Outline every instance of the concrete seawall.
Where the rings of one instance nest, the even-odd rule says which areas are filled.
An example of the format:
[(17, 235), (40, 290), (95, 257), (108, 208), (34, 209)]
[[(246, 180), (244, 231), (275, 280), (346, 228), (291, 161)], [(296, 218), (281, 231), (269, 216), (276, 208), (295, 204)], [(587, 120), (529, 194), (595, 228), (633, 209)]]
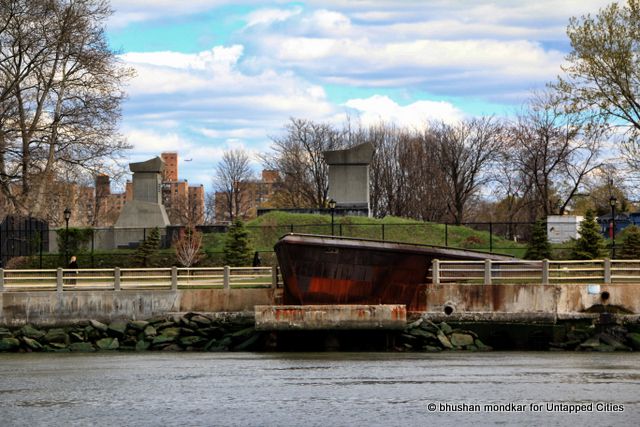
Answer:
[(640, 314), (640, 284), (632, 284), (580, 285), (500, 284), (486, 285), (447, 284), (429, 286), (427, 293), (427, 313), (441, 313), (456, 314), (481, 312), (523, 315), (528, 313), (534, 318), (540, 314), (561, 317), (587, 311), (592, 307), (602, 305), (615, 306), (630, 314)]
[[(274, 288), (232, 289), (159, 290), (85, 290), (0, 292), (0, 324), (16, 326), (28, 323), (47, 324), (61, 324), (90, 319), (109, 321), (121, 319), (143, 319), (174, 312), (253, 312), (256, 305), (276, 305)], [(441, 318), (451, 317), (463, 319), (472, 314), (476, 320), (479, 314), (487, 320), (516, 320), (520, 322), (553, 322), (558, 319), (591, 316), (586, 313), (595, 307), (614, 307), (617, 312), (637, 316), (640, 312), (640, 284), (575, 285), (503, 284), (483, 285), (449, 284), (429, 285), (426, 295), (426, 314)]]
[(122, 319), (134, 320), (138, 318), (142, 320), (172, 312), (253, 312), (255, 305), (265, 305), (272, 304), (274, 300), (274, 290), (269, 288), (261, 289), (206, 289), (169, 291), (171, 290), (71, 291), (4, 292), (0, 293), (0, 324), (11, 326), (19, 326), (29, 323), (48, 325), (70, 324), (81, 320), (96, 319), (107, 322)]

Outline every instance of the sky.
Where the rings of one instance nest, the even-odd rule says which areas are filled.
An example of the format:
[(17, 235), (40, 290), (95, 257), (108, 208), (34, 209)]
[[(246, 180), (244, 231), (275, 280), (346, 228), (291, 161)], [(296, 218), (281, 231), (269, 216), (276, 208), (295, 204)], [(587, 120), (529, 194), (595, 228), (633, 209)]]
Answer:
[(493, 0), (433, 0), (417, 1), (407, 0), (237, 1), (211, 0), (111, 0), (114, 13), (107, 24), (107, 39), (123, 63), (136, 69), (136, 77), (127, 83), (128, 100), (124, 103), (121, 130), (133, 147), (127, 156), (129, 161), (147, 160), (166, 150), (179, 152), (179, 176), (193, 185), (203, 184), (209, 192), (214, 169), (225, 150), (241, 148), (251, 154), (256, 174), (262, 169), (257, 154), (270, 150), (271, 138), (280, 136), (291, 117), (341, 125), (348, 116), (364, 125), (384, 121), (416, 128), (433, 119), (451, 122), (479, 115), (512, 116), (532, 92), (557, 78), (570, 47), (565, 31), (570, 17), (596, 13), (610, 1), (590, 0)]

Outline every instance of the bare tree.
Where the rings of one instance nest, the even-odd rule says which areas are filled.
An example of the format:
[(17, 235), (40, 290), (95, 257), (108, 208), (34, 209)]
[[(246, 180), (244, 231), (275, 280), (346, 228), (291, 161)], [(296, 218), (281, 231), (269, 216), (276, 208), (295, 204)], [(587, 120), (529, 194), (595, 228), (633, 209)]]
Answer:
[(528, 199), (531, 208), (530, 221), (534, 220), (541, 215), (562, 214), (575, 196), (587, 176), (603, 165), (599, 160), (601, 128), (596, 126), (581, 114), (570, 111), (557, 94), (551, 91), (535, 94), (525, 110), (511, 125), (508, 138), (510, 147), (505, 158), (513, 171), (517, 171), (519, 184), (522, 188), (522, 197)]
[(271, 152), (261, 156), (263, 163), (267, 169), (278, 170), (281, 175), (281, 187), (277, 199), (289, 205), (281, 207), (325, 207), (328, 200), (328, 165), (324, 162), (323, 151), (343, 148), (345, 144), (343, 132), (328, 124), (292, 118), (286, 128), (286, 133), (283, 137), (272, 138)]
[(460, 225), (463, 221), (468, 202), (478, 193), (479, 189), (492, 178), (487, 169), (496, 158), (502, 147), (501, 127), (492, 117), (467, 120), (453, 126), (444, 123), (434, 124), (427, 129), (427, 138), (433, 138), (437, 163), (445, 179), (444, 183), (447, 194), (447, 207), (455, 223)]
[(202, 256), (202, 233), (198, 232), (193, 226), (188, 226), (184, 229), (180, 230), (179, 235), (175, 238), (173, 242), (178, 262), (185, 267), (190, 267), (198, 262)]
[(117, 131), (121, 102), (124, 96), (121, 86), (124, 80), (131, 75), (131, 70), (121, 67), (114, 53), (108, 47), (102, 24), (112, 12), (105, 0), (0, 0), (0, 190), (16, 212), (41, 217), (49, 210), (46, 196), (53, 191), (52, 185), (64, 175), (80, 174), (84, 171), (98, 172), (105, 170), (105, 159), (116, 157), (128, 147)]
[[(222, 210), (227, 220), (232, 221), (238, 218), (242, 218), (245, 207), (248, 203), (244, 189), (245, 183), (253, 178), (253, 173), (250, 164), (250, 159), (247, 153), (240, 149), (226, 151), (223, 155), (223, 157), (216, 167), (213, 184), (216, 194), (216, 205), (225, 207)], [(216, 219), (220, 221), (221, 217)]]
[(388, 215), (406, 217), (434, 221), (441, 220), (446, 213), (446, 204), (443, 198), (443, 176), (435, 158), (432, 140), (417, 132), (399, 128), (391, 124), (381, 123), (359, 131), (362, 139), (371, 142), (376, 150), (371, 165), (371, 176), (370, 185), (371, 203), (374, 216), (382, 217)]

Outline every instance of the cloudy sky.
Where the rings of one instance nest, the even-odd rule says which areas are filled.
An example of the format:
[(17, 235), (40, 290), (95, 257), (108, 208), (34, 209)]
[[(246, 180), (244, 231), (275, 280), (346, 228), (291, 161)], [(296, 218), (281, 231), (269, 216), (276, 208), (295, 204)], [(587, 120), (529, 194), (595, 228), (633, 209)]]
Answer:
[(212, 171), (225, 149), (242, 148), (253, 154), (268, 150), (270, 137), (280, 135), (290, 117), (341, 123), (347, 114), (365, 124), (385, 120), (412, 127), (434, 119), (453, 121), (464, 117), (484, 114), (509, 115), (522, 103), (529, 92), (556, 78), (569, 47), (565, 32), (569, 17), (595, 13), (610, 1), (590, 0), (497, 0), (493, 1), (451, 0), (333, 0), (289, 2), (202, 0), (111, 0), (115, 12), (107, 27), (111, 47), (120, 52), (123, 61), (137, 70), (137, 75), (128, 85), (129, 98), (124, 107), (122, 130), (134, 148), (130, 156), (133, 161), (148, 159), (163, 151), (179, 151), (181, 177), (193, 184), (204, 184), (209, 191)]

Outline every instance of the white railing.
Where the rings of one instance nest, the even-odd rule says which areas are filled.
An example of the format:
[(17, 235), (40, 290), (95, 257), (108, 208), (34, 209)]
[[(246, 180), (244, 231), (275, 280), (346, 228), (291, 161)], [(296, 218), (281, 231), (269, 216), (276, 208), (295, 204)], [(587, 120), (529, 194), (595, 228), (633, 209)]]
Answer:
[(21, 291), (56, 290), (60, 292), (70, 290), (120, 290), (165, 289), (171, 290), (184, 289), (213, 288), (227, 289), (236, 288), (268, 288), (277, 286), (277, 269), (269, 267), (232, 267), (227, 266), (212, 268), (126, 268), (100, 269), (75, 269), (15, 270), (0, 269), (0, 291)]
[(536, 261), (517, 260), (509, 261), (449, 261), (434, 260), (431, 269), (430, 282), (437, 285), (451, 283), (474, 284), (527, 284), (534, 283), (546, 285), (551, 284), (597, 284), (630, 283), (640, 284), (640, 260), (617, 260), (603, 259), (601, 260), (588, 260), (552, 261), (548, 260)]

